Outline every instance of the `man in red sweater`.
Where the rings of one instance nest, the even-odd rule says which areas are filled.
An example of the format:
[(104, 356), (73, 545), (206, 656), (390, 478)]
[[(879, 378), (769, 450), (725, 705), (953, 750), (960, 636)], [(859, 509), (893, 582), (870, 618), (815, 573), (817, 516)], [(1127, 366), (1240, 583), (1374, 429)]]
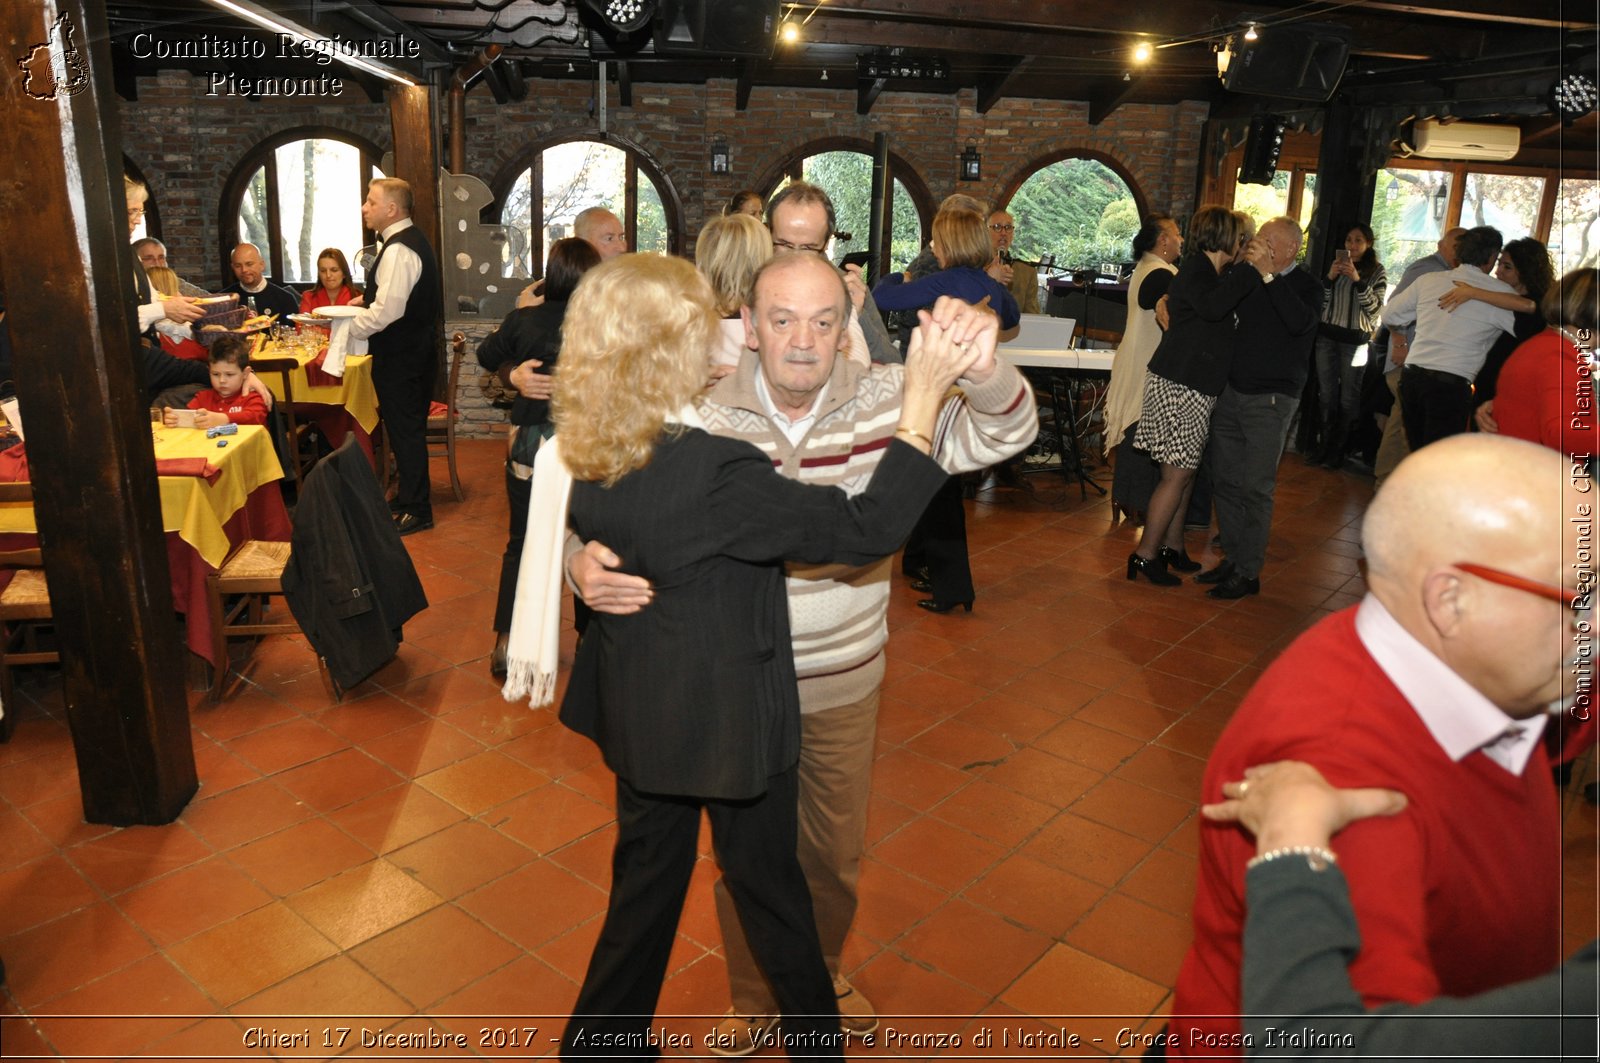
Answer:
[[(1409, 795), (1402, 815), (1363, 821), (1338, 837), (1336, 857), (1348, 878), (1364, 944), (1349, 973), (1369, 1006), (1475, 993), (1546, 972), (1562, 960), (1560, 815), (1541, 736), (1548, 712), (1572, 696), (1571, 670), (1592, 634), (1575, 611), (1591, 591), (1593, 503), (1570, 479), (1566, 461), (1554, 451), (1501, 437), (1458, 435), (1420, 450), (1402, 463), (1369, 507), (1362, 533), (1370, 592), (1361, 604), (1327, 618), (1298, 638), (1258, 681), (1219, 740), (1207, 767), (1200, 800), (1219, 802), (1223, 782), (1240, 779), (1248, 766), (1290, 759), (1310, 761), (1337, 787), (1388, 787)], [(1247, 1044), (1238, 1020), (1245, 864), (1256, 855), (1252, 839), (1236, 825), (1205, 823), (1202, 832), (1193, 944), (1179, 973), (1170, 1027), (1159, 1047), (1179, 1058), (1316, 1047), (1315, 1030), (1279, 1029), (1275, 1044)], [(1285, 851), (1274, 858), (1320, 860), (1322, 856)]]

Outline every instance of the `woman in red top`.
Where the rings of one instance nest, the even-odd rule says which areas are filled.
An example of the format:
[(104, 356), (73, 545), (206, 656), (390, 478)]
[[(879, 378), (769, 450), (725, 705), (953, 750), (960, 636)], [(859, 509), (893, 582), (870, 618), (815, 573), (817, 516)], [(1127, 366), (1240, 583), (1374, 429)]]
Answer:
[(1549, 327), (1517, 348), (1500, 372), (1495, 399), (1478, 407), (1477, 420), (1479, 428), (1525, 439), (1565, 452), (1577, 460), (1590, 461), (1600, 445), (1597, 429), (1595, 384), (1593, 378), (1596, 329), (1600, 319), (1600, 269), (1582, 268), (1569, 273), (1547, 292), (1540, 309)]
[(319, 286), (306, 291), (302, 296), (300, 312), (308, 314), (323, 307), (349, 305), (362, 306), (365, 298), (354, 288), (347, 261), (342, 251), (336, 248), (328, 248), (319, 253), (318, 262)]

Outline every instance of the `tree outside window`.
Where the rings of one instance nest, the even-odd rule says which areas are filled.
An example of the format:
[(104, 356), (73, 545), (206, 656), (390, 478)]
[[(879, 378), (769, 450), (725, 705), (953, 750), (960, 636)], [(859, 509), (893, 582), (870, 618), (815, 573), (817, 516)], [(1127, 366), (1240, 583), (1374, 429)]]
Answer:
[(1536, 229), (1540, 204), (1544, 193), (1545, 178), (1536, 176), (1475, 173), (1466, 174), (1459, 225), (1469, 228), (1486, 225), (1494, 227), (1500, 231), (1505, 242), (1530, 236)]
[(317, 280), (316, 255), (327, 246), (344, 250), (357, 285), (364, 281), (365, 267), (358, 253), (365, 242), (359, 208), (370, 180), (384, 175), (371, 160), (371, 152), (353, 143), (325, 137), (296, 139), (276, 146), (245, 180), (240, 195), (236, 239), (261, 247), (269, 276), (281, 284), (314, 284)]
[(504, 197), (499, 220), (510, 229), (512, 244), (505, 275), (541, 275), (550, 244), (571, 234), (576, 214), (593, 206), (605, 207), (622, 219), (633, 250), (670, 252), (672, 227), (662, 190), (663, 179), (639, 153), (597, 140), (572, 140), (544, 149), (529, 168), (517, 175)]
[[(1371, 225), (1374, 232), (1378, 258), (1390, 275), (1398, 277), (1411, 263), (1435, 253), (1441, 233), (1448, 227), (1447, 209), (1453, 176), (1449, 171), (1389, 168), (1378, 172), (1375, 179)], [(1334, 246), (1342, 246), (1344, 233), (1340, 231), (1333, 240)], [(1335, 226), (1349, 224), (1347, 219), (1334, 219)]]
[[(835, 207), (838, 231), (850, 233), (852, 240), (836, 240), (831, 251), (838, 260), (848, 253), (869, 249), (871, 214), (872, 157), (863, 151), (837, 150), (810, 155), (800, 162), (803, 179), (825, 190)], [(891, 185), (889, 260), (891, 270), (903, 270), (921, 251), (923, 244), (923, 219), (910, 192), (901, 180), (894, 178)], [(774, 194), (789, 183), (787, 178), (774, 190)]]
[(1133, 191), (1116, 171), (1098, 160), (1079, 157), (1051, 162), (1032, 173), (1018, 189), (1006, 207), (1016, 220), (1015, 255), (1034, 260), (1043, 254), (1053, 254), (1059, 266), (1095, 268), (1102, 262), (1125, 262), (1131, 257), (1131, 242), (1140, 224), (1139, 207)]
[(1560, 181), (1551, 225), (1550, 248), (1559, 275), (1581, 268), (1600, 267), (1600, 180), (1593, 178), (1568, 178)]

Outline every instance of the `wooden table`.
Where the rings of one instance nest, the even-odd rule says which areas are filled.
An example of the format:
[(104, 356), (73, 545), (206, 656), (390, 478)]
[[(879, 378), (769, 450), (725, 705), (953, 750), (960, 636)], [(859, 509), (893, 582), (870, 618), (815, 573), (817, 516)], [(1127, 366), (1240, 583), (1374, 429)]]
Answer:
[[(240, 426), (237, 435), (225, 437), (229, 444), (221, 449), (199, 429), (152, 427), (156, 461), (202, 458), (219, 471), (213, 482), (199, 475), (163, 475), (159, 477), (162, 519), (167, 542), (174, 606), (186, 619), (186, 642), (190, 650), (212, 663), (210, 618), (205, 589), (205, 576), (219, 568), (233, 547), (248, 539), (288, 541), (291, 527), (277, 483), (284, 476), (269, 434), (260, 426)], [(0, 505), (0, 536), (6, 536), (6, 548), (22, 548), (35, 543), (38, 531), (31, 504)]]

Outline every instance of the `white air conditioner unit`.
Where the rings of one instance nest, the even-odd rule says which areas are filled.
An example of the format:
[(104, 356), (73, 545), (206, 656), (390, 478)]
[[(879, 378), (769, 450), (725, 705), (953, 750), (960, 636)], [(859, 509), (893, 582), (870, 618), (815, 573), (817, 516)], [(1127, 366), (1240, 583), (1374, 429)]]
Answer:
[(1520, 129), (1515, 126), (1460, 121), (1447, 123), (1436, 119), (1423, 119), (1415, 122), (1413, 128), (1413, 155), (1430, 158), (1456, 160), (1503, 161), (1513, 158), (1520, 149)]

